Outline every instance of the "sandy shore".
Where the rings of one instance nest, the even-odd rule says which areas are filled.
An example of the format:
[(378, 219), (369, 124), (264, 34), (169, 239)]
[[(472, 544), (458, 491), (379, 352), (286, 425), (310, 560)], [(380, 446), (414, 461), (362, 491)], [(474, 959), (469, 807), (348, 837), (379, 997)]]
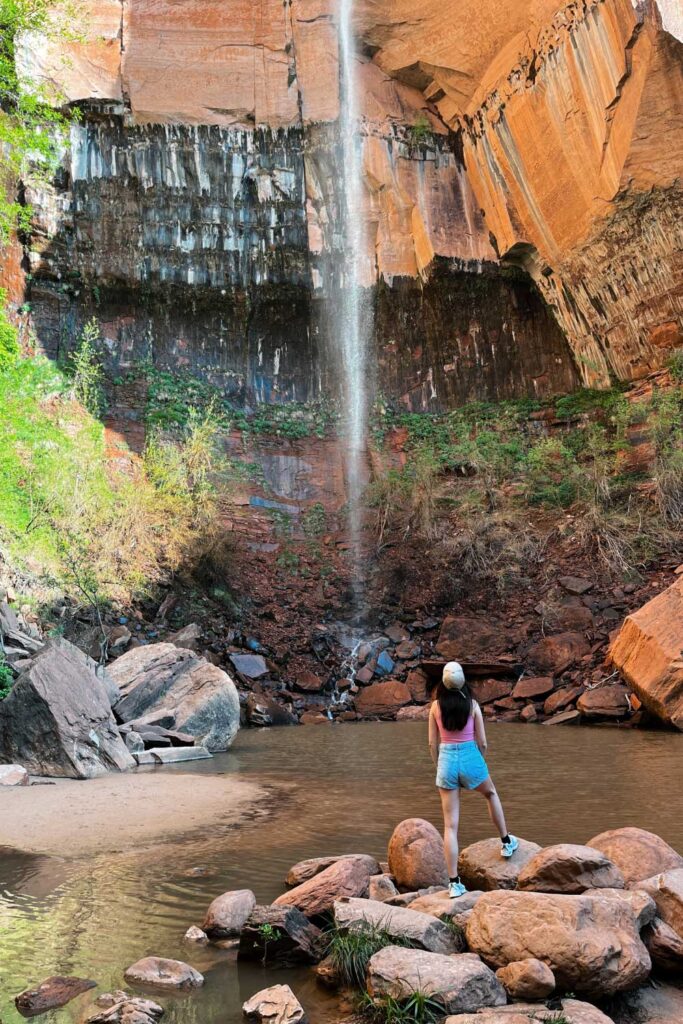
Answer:
[(256, 784), (238, 780), (228, 775), (192, 774), (159, 771), (115, 774), (92, 780), (54, 780), (56, 784), (0, 789), (0, 845), (28, 852), (71, 857), (136, 850), (192, 834), (205, 833), (234, 825), (264, 807), (268, 791)]

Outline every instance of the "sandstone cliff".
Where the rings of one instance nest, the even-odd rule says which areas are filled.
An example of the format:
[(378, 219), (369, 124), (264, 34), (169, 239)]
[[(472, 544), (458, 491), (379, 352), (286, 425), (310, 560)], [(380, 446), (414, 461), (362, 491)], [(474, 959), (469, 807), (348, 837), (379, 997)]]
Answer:
[[(467, 389), (445, 385), (469, 358), (479, 367), (469, 385), (495, 395), (557, 391), (572, 385), (577, 371), (587, 384), (636, 377), (659, 365), (683, 339), (679, 176), (683, 162), (682, 46), (663, 26), (657, 4), (615, 0), (439, 1), (357, 0), (355, 12), (362, 115), (358, 128), (365, 187), (360, 215), (366, 222), (365, 284), (382, 281), (375, 335), (380, 352), (396, 354), (390, 376), (394, 395), (425, 409), (462, 399)], [(344, 166), (338, 141), (339, 63), (335, 4), (330, 0), (230, 0), (230, 5), (159, 0), (88, 0), (87, 38), (63, 53), (31, 36), (21, 50), (25, 73), (55, 82), (68, 100), (81, 103), (85, 117), (73, 131), (70, 158), (54, 190), (28, 190), (38, 216), (30, 255), (38, 332), (47, 349), (54, 349), (65, 326), (96, 307), (118, 362), (145, 354), (143, 338), (156, 336), (155, 359), (196, 364), (251, 399), (316, 397), (331, 363), (321, 302), (335, 302)], [(504, 266), (518, 267), (534, 281), (566, 339), (532, 298), (510, 298)], [(420, 327), (433, 334), (424, 344), (411, 337), (401, 297), (407, 288), (411, 310), (425, 301)], [(442, 344), (444, 300), (459, 296), (457, 336)], [(438, 272), (431, 292), (422, 287)]]

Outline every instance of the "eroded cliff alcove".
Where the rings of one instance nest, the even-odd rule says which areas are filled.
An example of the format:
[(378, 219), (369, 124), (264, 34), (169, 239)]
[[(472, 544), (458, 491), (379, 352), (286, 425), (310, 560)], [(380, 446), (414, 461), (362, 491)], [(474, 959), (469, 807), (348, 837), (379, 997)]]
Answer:
[[(658, 365), (679, 339), (681, 288), (674, 261), (679, 241), (680, 44), (662, 28), (658, 7), (621, 0), (589, 0), (565, 5), (531, 0), (502, 11), (425, 3), (408, 21), (400, 0), (359, 1), (355, 26), (366, 53), (356, 69), (361, 80), (364, 199), (358, 214), (367, 224), (369, 287), (374, 288), (374, 341), (384, 392), (413, 409), (439, 409), (470, 398), (539, 395), (570, 389), (579, 379), (596, 384), (637, 376)], [(240, 404), (318, 398), (335, 384), (337, 354), (330, 328), (339, 295), (343, 161), (339, 140), (339, 61), (335, 6), (323, 3), (235, 3), (229, 19), (221, 6), (91, 2), (86, 41), (72, 44), (67, 62), (36, 38), (27, 37), (22, 55), (28, 74), (56, 80), (68, 101), (80, 103), (83, 113), (53, 188), (26, 189), (37, 215), (29, 255), (34, 326), (45, 350), (54, 355), (83, 320), (96, 314), (117, 371), (144, 360), (206, 374)]]

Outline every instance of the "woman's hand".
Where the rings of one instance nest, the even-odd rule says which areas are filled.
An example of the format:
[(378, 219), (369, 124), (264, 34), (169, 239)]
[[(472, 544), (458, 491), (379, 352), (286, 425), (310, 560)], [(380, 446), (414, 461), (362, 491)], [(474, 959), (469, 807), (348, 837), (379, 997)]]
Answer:
[(439, 742), (439, 733), (435, 715), (435, 702), (433, 702), (430, 709), (429, 720), (429, 746), (432, 759), (435, 766), (438, 766)]
[(487, 747), (487, 743), (482, 712), (480, 707), (477, 703), (473, 701), (473, 711), (474, 721), (475, 739), (482, 756), (486, 756)]

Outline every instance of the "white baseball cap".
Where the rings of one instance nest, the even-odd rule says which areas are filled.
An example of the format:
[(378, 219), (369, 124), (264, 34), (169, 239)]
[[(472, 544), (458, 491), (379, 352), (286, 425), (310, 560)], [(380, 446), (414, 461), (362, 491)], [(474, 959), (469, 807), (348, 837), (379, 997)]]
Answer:
[(465, 683), (465, 677), (464, 672), (460, 663), (454, 661), (446, 664), (443, 669), (442, 682), (447, 689), (454, 690), (460, 690)]

